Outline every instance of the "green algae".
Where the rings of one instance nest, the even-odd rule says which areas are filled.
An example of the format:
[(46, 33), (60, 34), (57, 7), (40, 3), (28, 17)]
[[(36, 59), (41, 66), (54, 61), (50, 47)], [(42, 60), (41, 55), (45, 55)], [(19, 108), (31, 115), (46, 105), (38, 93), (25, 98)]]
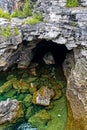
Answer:
[(0, 93), (6, 92), (10, 90), (12, 87), (12, 85), (15, 80), (15, 78), (12, 79), (4, 83), (0, 88)]
[(31, 107), (28, 107), (25, 113), (25, 117), (27, 120), (32, 116), (33, 110), (33, 106), (29, 106)]
[[(37, 129), (42, 130), (64, 130), (66, 125), (67, 119), (67, 109), (65, 93), (66, 88), (66, 82), (64, 77), (62, 74), (61, 69), (53, 66), (43, 66), (38, 70), (38, 74), (37, 76), (33, 76), (25, 70), (18, 70), (9, 72), (5, 77), (5, 79), (2, 77), (0, 77), (2, 80), (3, 78), (0, 89), (3, 90), (0, 94), (0, 101), (2, 100), (6, 100), (7, 98), (16, 99), (22, 102), (24, 110), (25, 115), (23, 120), (32, 124), (32, 126), (37, 127)], [(39, 106), (41, 105), (36, 105), (32, 104), (32, 99), (33, 93), (37, 90), (39, 90), (41, 86), (48, 86), (49, 88), (54, 90), (56, 94), (54, 98), (54, 99), (51, 100), (51, 104), (47, 107)], [(40, 119), (43, 118), (36, 115), (40, 115), (41, 111), (43, 116), (44, 115), (45, 115), (44, 118), (46, 119)], [(60, 76), (55, 73), (57, 72), (61, 75)], [(47, 119), (47, 114), (49, 115)], [(56, 71), (56, 68), (57, 69), (59, 70)], [(6, 87), (3, 87), (4, 86)], [(44, 111), (46, 112), (43, 112)]]
[(60, 100), (56, 100), (54, 103), (54, 105), (53, 109), (49, 110), (48, 112), (51, 116), (51, 121), (48, 122), (46, 130), (64, 130), (66, 125), (67, 119), (67, 107), (65, 102), (66, 102), (64, 97), (63, 96)]
[(51, 116), (48, 114), (46, 110), (43, 110), (37, 113), (31, 117), (30, 117), (28, 121), (31, 125), (32, 123), (32, 126), (36, 127), (40, 130), (44, 130), (48, 121), (51, 120)]
[(67, 2), (66, 6), (69, 7), (75, 7), (79, 6), (79, 4), (78, 0), (67, 0)]
[(9, 98), (14, 97), (15, 94), (16, 96), (17, 91), (15, 89), (11, 89), (11, 90), (5, 93), (4, 92), (4, 97)]
[(32, 95), (31, 94), (27, 94), (23, 101), (23, 104), (27, 107), (29, 107), (32, 103)]

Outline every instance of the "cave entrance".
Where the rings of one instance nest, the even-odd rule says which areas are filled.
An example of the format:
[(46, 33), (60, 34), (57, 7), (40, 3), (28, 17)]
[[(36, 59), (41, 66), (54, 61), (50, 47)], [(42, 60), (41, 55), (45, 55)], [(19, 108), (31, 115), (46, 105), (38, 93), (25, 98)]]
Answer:
[[(56, 75), (59, 80), (61, 80), (61, 78), (65, 80), (65, 78), (62, 65), (64, 61), (65, 57), (66, 59), (66, 55), (69, 51), (66, 47), (66, 46), (62, 44), (58, 44), (54, 42), (50, 41), (49, 41), (44, 40), (40, 41), (34, 49), (33, 52), (34, 52), (34, 56), (32, 62), (36, 63), (40, 63), (38, 64), (42, 67), (44, 65), (49, 65), (49, 64), (54, 66), (56, 70)], [(41, 70), (41, 68), (38, 69)]]
[[(67, 53), (70, 51), (68, 50), (67, 50), (66, 46), (62, 44), (58, 44), (54, 42), (50, 41), (43, 40), (37, 44), (36, 49), (35, 47), (33, 51), (34, 53), (34, 57), (32, 61), (39, 62), (37, 63), (43, 64), (44, 63), (44, 59), (43, 61), (45, 55), (48, 54), (52, 54), (53, 58), (54, 58), (55, 64), (59, 65), (63, 65), (61, 64), (63, 63), (66, 56), (66, 52)], [(49, 58), (51, 57), (49, 56), (48, 55), (48, 60), (51, 60)]]

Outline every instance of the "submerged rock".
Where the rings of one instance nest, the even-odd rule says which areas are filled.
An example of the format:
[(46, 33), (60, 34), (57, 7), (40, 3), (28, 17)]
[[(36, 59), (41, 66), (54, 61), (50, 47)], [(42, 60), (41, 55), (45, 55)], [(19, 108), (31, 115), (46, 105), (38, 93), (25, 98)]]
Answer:
[(43, 110), (37, 113), (31, 117), (30, 117), (28, 121), (32, 126), (36, 127), (40, 130), (44, 130), (45, 128), (45, 126), (47, 123), (51, 118), (51, 117), (47, 112), (46, 110)]
[(27, 94), (23, 101), (23, 104), (27, 107), (29, 107), (32, 103), (32, 95), (28, 94)]
[(14, 81), (15, 83), (16, 78), (14, 78), (4, 83), (0, 88), (0, 93), (6, 92), (10, 90), (12, 87)]
[(36, 128), (32, 128), (32, 126), (31, 125), (27, 123), (24, 123), (20, 125), (17, 130), (38, 130)]
[(0, 104), (0, 130), (1, 130), (2, 127), (5, 127), (5, 125), (8, 126), (10, 124), (14, 123), (19, 119), (22, 117), (23, 117), (24, 114), (21, 103), (16, 100), (12, 100), (8, 99), (5, 101), (1, 101)]
[(25, 113), (26, 115), (25, 114), (26, 119), (29, 119), (31, 116), (34, 110), (33, 111), (33, 106), (29, 106), (26, 111)]
[(35, 83), (30, 83), (29, 85), (29, 89), (30, 93), (33, 93), (37, 91), (37, 87), (36, 87)]
[(33, 94), (33, 98), (32, 102), (35, 104), (41, 105), (44, 106), (48, 106), (50, 104), (50, 100), (54, 97), (54, 93), (53, 89), (49, 89), (48, 87), (43, 87), (45, 86), (42, 87), (37, 91)]
[(22, 79), (21, 78), (18, 82), (17, 78), (15, 82), (13, 82), (13, 88), (20, 92), (27, 92), (25, 91), (29, 90), (29, 85)]

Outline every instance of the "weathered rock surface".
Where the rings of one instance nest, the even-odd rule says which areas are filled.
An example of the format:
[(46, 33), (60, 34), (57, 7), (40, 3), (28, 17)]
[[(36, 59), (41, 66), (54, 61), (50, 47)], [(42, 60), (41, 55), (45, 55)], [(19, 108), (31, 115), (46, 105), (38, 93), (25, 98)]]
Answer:
[(7, 99), (6, 101), (1, 101), (0, 104), (0, 127), (2, 127), (2, 125), (8, 125), (12, 123), (15, 123), (19, 118), (23, 117), (23, 112), (21, 104), (16, 100), (11, 100)]
[(50, 101), (54, 96), (54, 91), (53, 90), (48, 88), (49, 87), (41, 87), (40, 89), (33, 94), (33, 98), (32, 102), (35, 104), (40, 104), (38, 105), (46, 106), (50, 105)]
[(87, 128), (87, 123), (86, 125), (87, 121), (87, 56), (86, 58), (87, 51), (83, 49), (85, 48), (80, 47), (73, 50), (73, 53), (70, 54), (72, 55), (68, 55), (66, 61), (65, 59), (64, 68), (65, 75), (67, 79), (67, 99), (69, 100), (73, 114), (74, 119), (77, 120), (81, 120), (80, 123), (81, 121), (80, 125), (83, 130), (86, 130)]
[[(52, 40), (52, 41), (57, 43), (58, 44), (65, 44), (65, 45), (69, 50), (79, 46), (80, 45), (87, 47), (87, 43), (86, 45), (87, 40), (86, 35), (87, 31), (86, 27), (87, 23), (87, 19), (86, 16), (87, 10), (85, 7), (71, 8), (67, 8), (65, 7), (66, 1), (49, 1), (49, 0), (46, 2), (41, 0), (37, 2), (35, 10), (36, 12), (40, 11), (45, 13), (43, 13), (44, 20), (47, 22), (37, 22), (39, 23), (34, 25), (24, 24), (25, 25), (22, 24), (25, 19), (21, 19), (15, 18), (11, 20), (11, 21), (0, 18), (0, 58), (0, 70), (5, 70), (12, 65), (16, 63), (17, 63), (19, 68), (26, 68), (30, 63), (34, 55), (32, 51), (35, 47), (36, 45), (41, 39)], [(10, 27), (11, 29), (11, 35), (8, 37), (4, 37), (3, 34), (3, 28), (1, 27), (7, 28), (5, 27)], [(15, 35), (15, 27), (17, 27), (19, 32), (18, 35)], [(26, 45), (25, 44), (26, 41), (28, 41)], [(39, 7), (39, 5), (40, 1), (41, 3)], [(20, 46), (18, 45), (21, 44)]]
[(43, 58), (44, 62), (47, 64), (55, 64), (55, 61), (53, 55), (52, 56), (51, 52), (49, 52), (45, 54)]
[(14, 12), (14, 10), (18, 9), (18, 10), (22, 9), (23, 4), (23, 0), (14, 0), (16, 1), (12, 0), (0, 0), (0, 8), (2, 8), (5, 12), (9, 12), (10, 13)]

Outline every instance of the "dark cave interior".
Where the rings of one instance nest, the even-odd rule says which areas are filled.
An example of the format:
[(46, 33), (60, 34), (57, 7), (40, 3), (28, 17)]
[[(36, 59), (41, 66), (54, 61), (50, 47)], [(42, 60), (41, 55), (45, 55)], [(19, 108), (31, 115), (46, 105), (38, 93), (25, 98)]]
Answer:
[(43, 58), (46, 53), (51, 52), (54, 58), (56, 64), (57, 64), (61, 65), (63, 62), (66, 56), (66, 53), (70, 52), (69, 51), (66, 47), (66, 46), (62, 44), (58, 44), (51, 41), (42, 40), (42, 41), (38, 43), (36, 47), (33, 49), (34, 55), (34, 57), (32, 61), (40, 63), (43, 63)]

